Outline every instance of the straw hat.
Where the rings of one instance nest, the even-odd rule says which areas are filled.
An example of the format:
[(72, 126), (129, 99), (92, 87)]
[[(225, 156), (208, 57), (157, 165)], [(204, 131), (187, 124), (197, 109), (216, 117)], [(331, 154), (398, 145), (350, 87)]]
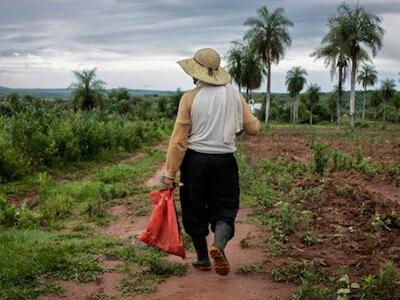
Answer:
[(231, 77), (229, 73), (220, 66), (220, 56), (214, 49), (208, 48), (203, 48), (196, 52), (193, 58), (182, 60), (177, 62), (188, 75), (199, 80), (212, 85), (224, 85), (231, 81)]

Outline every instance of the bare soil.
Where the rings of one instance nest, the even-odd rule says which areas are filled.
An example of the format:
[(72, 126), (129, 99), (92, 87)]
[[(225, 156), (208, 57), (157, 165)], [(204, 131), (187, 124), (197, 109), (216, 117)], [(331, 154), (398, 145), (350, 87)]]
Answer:
[(155, 174), (144, 184), (148, 187), (156, 187), (160, 185), (161, 180), (162, 176), (164, 176), (166, 168), (166, 164), (164, 163), (158, 167), (155, 172)]
[[(350, 274), (357, 278), (371, 274), (375, 274), (384, 263), (390, 259), (400, 264), (400, 228), (397, 224), (387, 228), (382, 228), (379, 232), (372, 226), (373, 215), (380, 214), (382, 221), (392, 217), (393, 212), (400, 212), (400, 203), (383, 196), (391, 193), (386, 192), (378, 195), (371, 193), (365, 185), (360, 184), (359, 180), (355, 180), (342, 174), (332, 174), (332, 178), (324, 179), (325, 188), (324, 194), (319, 197), (317, 202), (310, 202), (305, 204), (305, 209), (312, 211), (315, 217), (312, 222), (317, 234), (323, 236), (323, 243), (307, 247), (301, 242), (301, 229), (291, 234), (289, 238), (292, 248), (287, 255), (292, 258), (317, 259), (323, 263), (323, 269), (331, 274), (337, 274), (340, 266), (345, 265), (350, 267)], [(347, 193), (340, 190), (344, 186), (350, 187)], [(306, 181), (298, 184), (302, 186), (310, 183)]]
[(63, 288), (65, 292), (62, 296), (55, 296), (53, 295), (43, 296), (38, 299), (45, 300), (53, 300), (66, 299), (81, 300), (96, 299), (94, 295), (104, 295), (110, 298), (115, 299), (121, 299), (119, 295), (118, 287), (121, 279), (123, 278), (123, 274), (118, 272), (109, 272), (101, 275), (94, 281), (78, 285), (74, 282), (68, 281), (58, 282), (59, 286)]
[(246, 137), (245, 142), (240, 145), (240, 147), (245, 153), (249, 154), (251, 161), (255, 162), (267, 158), (275, 160), (279, 157), (286, 157), (296, 161), (305, 162), (312, 156), (309, 147), (313, 141), (308, 138), (306, 139), (298, 134), (292, 133), (290, 134), (284, 134), (280, 135), (276, 134), (272, 134), (267, 137), (261, 135), (253, 137)]
[(32, 209), (37, 206), (38, 200), (38, 195), (36, 191), (29, 191), (25, 193), (20, 197), (10, 197), (8, 200), (9, 204), (19, 209), (24, 205), (25, 205), (29, 208)]
[(122, 239), (128, 239), (132, 236), (138, 234), (143, 231), (146, 227), (148, 219), (148, 216), (136, 216), (131, 212), (127, 206), (123, 205), (119, 205), (108, 209), (108, 212), (117, 219), (105, 227), (100, 229), (99, 233), (108, 235), (115, 236)]
[[(315, 260), (326, 274), (337, 275), (341, 265), (349, 265), (349, 273), (352, 278), (357, 280), (366, 275), (378, 273), (381, 266), (388, 260), (394, 261), (398, 269), (400, 265), (400, 231), (399, 224), (395, 224), (395, 218), (400, 218), (400, 187), (398, 183), (398, 178), (372, 173), (364, 173), (352, 170), (348, 171), (331, 172), (319, 177), (305, 178), (295, 178), (295, 186), (307, 190), (323, 185), (323, 192), (312, 201), (306, 201), (303, 205), (304, 209), (312, 212), (313, 218), (311, 222), (318, 236), (322, 237), (322, 242), (307, 247), (301, 239), (305, 229), (305, 224), (300, 224), (289, 236), (289, 250), (279, 257), (267, 256), (265, 266), (268, 270), (290, 261)], [(251, 157), (253, 162), (268, 158), (274, 160), (283, 156), (294, 162), (305, 162), (311, 159), (310, 145), (315, 137), (298, 131), (280, 130), (266, 136), (250, 137), (241, 145), (241, 149)], [(383, 167), (395, 163), (400, 163), (400, 149), (398, 139), (391, 137), (383, 137), (383, 141), (372, 141), (368, 139), (359, 141), (338, 139), (334, 136), (324, 135), (324, 143), (355, 156), (358, 151)], [(393, 225), (379, 229), (374, 228), (372, 221), (377, 214), (383, 222), (391, 220)]]
[(245, 142), (241, 145), (244, 151), (252, 154), (250, 158), (254, 161), (267, 158), (274, 159), (282, 156), (291, 158), (295, 161), (305, 161), (311, 158), (310, 145), (317, 139), (322, 139), (329, 145), (331, 149), (336, 149), (347, 153), (354, 156), (359, 152), (364, 156), (369, 158), (374, 162), (381, 164), (391, 164), (398, 163), (400, 159), (400, 138), (398, 132), (392, 131), (379, 130), (373, 131), (369, 129), (365, 131), (358, 130), (360, 138), (337, 137), (334, 129), (304, 129), (284, 128), (282, 129), (273, 130), (266, 135), (260, 135), (256, 137), (246, 137)]

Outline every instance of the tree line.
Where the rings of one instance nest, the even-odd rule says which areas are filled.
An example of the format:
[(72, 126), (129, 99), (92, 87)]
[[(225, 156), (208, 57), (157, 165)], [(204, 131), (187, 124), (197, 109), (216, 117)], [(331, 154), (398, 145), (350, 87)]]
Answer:
[[(323, 59), (326, 67), (330, 68), (332, 78), (336, 77), (337, 83), (331, 97), (336, 97), (336, 113), (337, 129), (339, 130), (343, 113), (344, 95), (343, 85), (348, 76), (350, 76), (350, 90), (348, 104), (349, 129), (354, 131), (356, 108), (356, 83), (362, 84), (364, 92), (361, 119), (365, 120), (367, 100), (367, 88), (375, 86), (377, 82), (377, 72), (371, 61), (372, 57), (376, 56), (383, 44), (384, 30), (381, 25), (383, 19), (358, 4), (354, 5), (343, 3), (337, 6), (335, 15), (328, 19), (328, 31), (321, 40), (321, 46), (314, 50), (310, 55), (316, 59)], [(248, 29), (241, 41), (234, 41), (227, 54), (228, 70), (240, 89), (245, 88), (247, 97), (251, 91), (260, 88), (265, 76), (266, 88), (264, 101), (265, 109), (265, 123), (269, 124), (271, 103), (271, 75), (272, 65), (277, 64), (284, 58), (286, 50), (292, 45), (292, 38), (288, 29), (294, 26), (293, 22), (287, 18), (283, 8), (271, 10), (264, 6), (257, 10), (257, 16), (248, 18), (244, 24)], [(300, 66), (295, 66), (286, 73), (286, 84), (290, 99), (290, 122), (299, 123), (299, 107), (300, 95), (307, 83), (307, 71)], [(396, 91), (396, 82), (392, 78), (381, 81), (381, 87), (370, 95), (370, 104), (375, 110), (375, 117), (379, 106), (383, 106), (383, 120), (386, 120), (386, 111), (388, 104), (396, 109), (396, 122), (399, 117), (400, 96)], [(310, 123), (313, 123), (313, 113), (319, 100), (320, 88), (317, 84), (311, 82), (306, 92), (307, 104), (310, 116)]]

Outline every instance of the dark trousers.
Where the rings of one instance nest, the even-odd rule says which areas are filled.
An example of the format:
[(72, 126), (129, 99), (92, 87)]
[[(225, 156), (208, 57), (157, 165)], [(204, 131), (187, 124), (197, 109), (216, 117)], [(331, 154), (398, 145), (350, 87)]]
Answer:
[(180, 197), (182, 212), (183, 224), (186, 232), (192, 237), (198, 237), (207, 236), (209, 232), (209, 224), (211, 224), (211, 229), (214, 233), (217, 221), (223, 221), (230, 225), (232, 229), (231, 239), (234, 234), (234, 223), (237, 212), (239, 208), (239, 197), (240, 193), (239, 186), (238, 168), (236, 160), (233, 154), (207, 154), (201, 153), (188, 149), (181, 166), (181, 181), (184, 185), (180, 189)]

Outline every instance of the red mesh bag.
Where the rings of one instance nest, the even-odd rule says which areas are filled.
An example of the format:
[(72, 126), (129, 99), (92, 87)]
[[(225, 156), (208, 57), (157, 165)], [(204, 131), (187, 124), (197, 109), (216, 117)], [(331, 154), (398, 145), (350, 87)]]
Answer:
[(141, 241), (151, 246), (158, 248), (164, 252), (185, 258), (185, 253), (183, 241), (176, 213), (175, 202), (175, 192), (171, 189), (161, 189), (149, 193), (149, 197), (152, 203), (153, 210), (148, 224), (146, 230), (137, 238)]

